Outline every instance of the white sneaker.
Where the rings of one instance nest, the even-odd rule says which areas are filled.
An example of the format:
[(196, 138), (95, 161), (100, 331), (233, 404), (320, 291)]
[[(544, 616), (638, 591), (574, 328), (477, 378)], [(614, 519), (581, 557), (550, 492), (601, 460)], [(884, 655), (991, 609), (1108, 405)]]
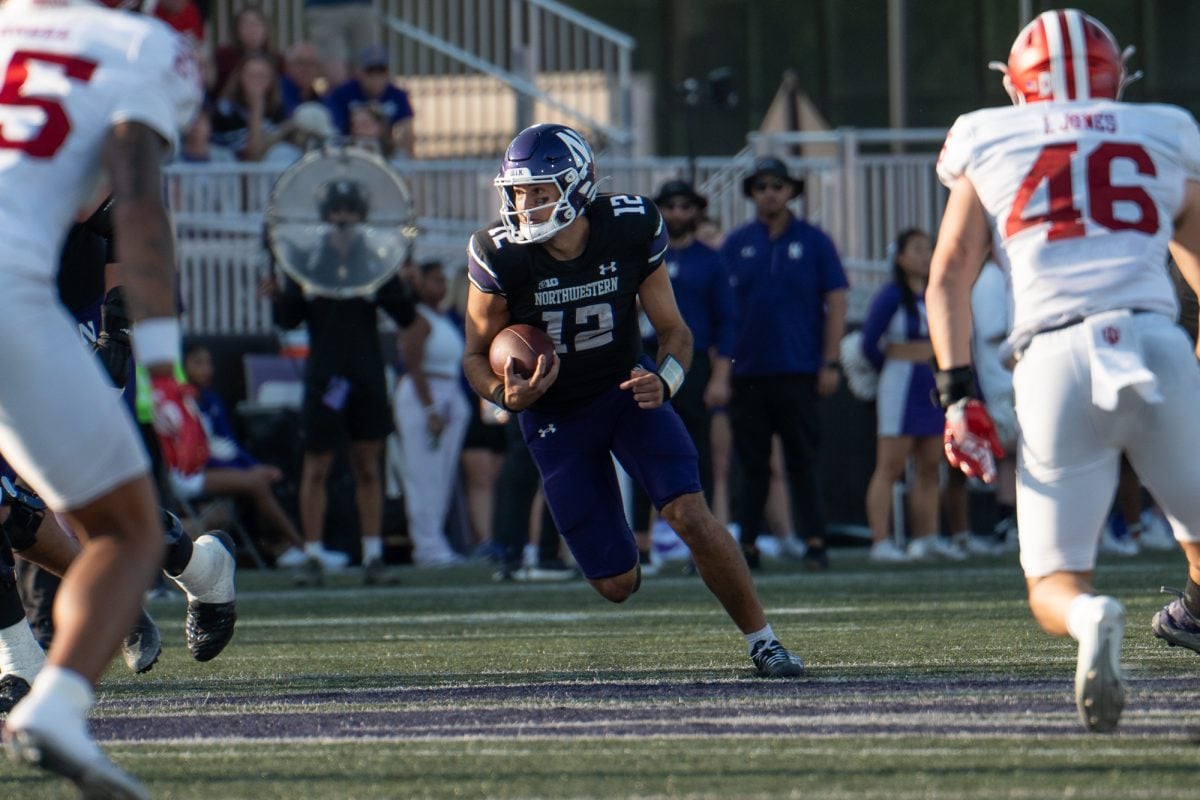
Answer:
[(1141, 514), (1142, 530), (1138, 543), (1141, 547), (1148, 550), (1163, 551), (1175, 551), (1179, 545), (1175, 539), (1170, 524), (1161, 514), (1152, 509), (1147, 509)]
[(947, 540), (943, 540), (940, 536), (934, 534), (911, 540), (908, 546), (908, 555), (910, 560), (917, 561), (947, 560), (956, 561), (962, 561), (967, 558), (967, 554)]
[(971, 533), (956, 534), (953, 538), (952, 542), (959, 550), (970, 555), (1001, 555), (1005, 550), (1004, 545), (994, 539)]
[(1104, 553), (1129, 557), (1139, 555), (1139, 544), (1131, 538), (1118, 538), (1114, 535), (1111, 524), (1106, 523), (1103, 529), (1099, 545), (1099, 552)]
[(785, 560), (802, 560), (808, 551), (806, 543), (794, 535), (781, 539), (780, 548), (781, 554)]
[(283, 568), (296, 568), (301, 566), (307, 561), (308, 556), (303, 549), (294, 546), (289, 548), (277, 556), (275, 560), (276, 567)]
[(14, 762), (39, 767), (70, 780), (85, 798), (111, 798), (115, 800), (149, 800), (150, 795), (139, 782), (109, 761), (89, 734), (84, 716), (73, 704), (58, 693), (34, 690), (26, 699), (17, 704), (9, 714), (5, 723), (4, 744), (10, 759)]
[(1124, 627), (1124, 610), (1121, 604), (1112, 597), (1096, 596), (1089, 611), (1095, 612), (1091, 624), (1080, 633), (1075, 681), (1075, 699), (1081, 722), (1091, 732), (1106, 732), (1115, 730), (1124, 707), (1125, 695), (1120, 664), (1120, 657)]
[(874, 543), (871, 547), (868, 558), (871, 562), (886, 563), (905, 563), (910, 560), (908, 554), (891, 539), (889, 538)]
[(306, 547), (305, 551), (306, 559), (315, 559), (325, 571), (338, 571), (343, 570), (348, 566), (350, 559), (349, 555), (340, 551), (329, 550), (321, 546), (317, 548)]

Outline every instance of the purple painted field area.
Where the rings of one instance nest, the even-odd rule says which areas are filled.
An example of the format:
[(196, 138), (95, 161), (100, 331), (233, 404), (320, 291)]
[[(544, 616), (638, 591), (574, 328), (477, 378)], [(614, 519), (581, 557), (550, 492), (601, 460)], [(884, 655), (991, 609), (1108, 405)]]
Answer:
[[(572, 683), (350, 691), (269, 695), (240, 694), (205, 698), (194, 703), (140, 699), (102, 702), (103, 717), (93, 720), (92, 727), (99, 740), (147, 741), (172, 739), (221, 740), (227, 739), (565, 737), (721, 736), (1034, 736), (1081, 735), (1068, 681), (978, 680), (870, 680), (826, 681), (814, 679), (800, 682)], [(1173, 710), (1197, 705), (1195, 684), (1175, 679), (1131, 680), (1122, 734), (1188, 737), (1187, 720)], [(270, 711), (251, 710), (270, 705)]]

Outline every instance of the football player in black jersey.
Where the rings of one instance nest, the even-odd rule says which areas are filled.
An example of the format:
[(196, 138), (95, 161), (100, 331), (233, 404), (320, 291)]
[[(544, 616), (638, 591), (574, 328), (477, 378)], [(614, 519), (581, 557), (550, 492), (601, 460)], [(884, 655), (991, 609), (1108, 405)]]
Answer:
[[(638, 551), (625, 515), (612, 456), (643, 486), (661, 514), (690, 548), (700, 575), (746, 637), (757, 673), (771, 678), (802, 675), (803, 661), (780, 645), (765, 617), (739, 546), (711, 514), (701, 490), (696, 450), (677, 413), (665, 401), (681, 386), (692, 357), (692, 337), (677, 308), (667, 272), (660, 268), (668, 237), (656, 206), (648, 198), (632, 195), (597, 195), (594, 157), (582, 135), (566, 126), (543, 124), (524, 129), (509, 146), (495, 182), (501, 197), (501, 224), (475, 232), (469, 243), (469, 292), (464, 371), (478, 394), (519, 415), (522, 433), (542, 476), (547, 504), (578, 565), (594, 588), (609, 601), (624, 602), (641, 584)], [(503, 380), (493, 374), (489, 361), (490, 343), (501, 329), (515, 323), (531, 324), (547, 332), (557, 346), (554, 358), (542, 356), (528, 380), (517, 373), (510, 359)], [(642, 356), (636, 302), (639, 297), (660, 341), (657, 364)]]

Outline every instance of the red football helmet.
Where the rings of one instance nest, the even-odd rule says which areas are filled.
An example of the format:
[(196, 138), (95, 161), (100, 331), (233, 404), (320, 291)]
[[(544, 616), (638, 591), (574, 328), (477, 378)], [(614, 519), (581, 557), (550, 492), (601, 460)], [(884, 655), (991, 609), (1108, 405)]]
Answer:
[(1130, 47), (1122, 54), (1111, 31), (1098, 20), (1076, 9), (1045, 11), (1025, 27), (1014, 40), (1006, 66), (994, 61), (991, 66), (1005, 73), (1004, 86), (1015, 104), (1049, 101), (1085, 100), (1099, 98), (1119, 99), (1123, 87), (1139, 76), (1127, 77), (1124, 62), (1134, 50)]

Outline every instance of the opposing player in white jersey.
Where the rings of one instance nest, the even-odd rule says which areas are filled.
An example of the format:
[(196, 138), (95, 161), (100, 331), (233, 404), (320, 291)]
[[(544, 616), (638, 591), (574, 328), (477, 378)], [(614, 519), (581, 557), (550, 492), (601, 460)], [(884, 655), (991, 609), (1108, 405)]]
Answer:
[(1101, 528), (1113, 498), (1122, 451), (1165, 509), (1189, 562), (1188, 591), (1155, 618), (1156, 634), (1200, 650), (1200, 630), (1192, 616), (1200, 611), (1200, 486), (1193, 459), (1200, 450), (1200, 416), (1195, 411), (1200, 372), (1188, 338), (1175, 323), (1176, 303), (1166, 268), (1168, 248), (1191, 286), (1200, 289), (1200, 132), (1191, 116), (1175, 106), (1121, 104), (1119, 94), (1129, 80), (1115, 39), (1101, 23), (1075, 10), (1043, 12), (1019, 34), (1010, 52), (1004, 82), (1017, 107), (979, 111), (960, 117), (949, 134), (937, 171), (951, 190), (935, 253), (927, 299), (931, 337), (939, 366), (939, 393), (947, 409), (946, 450), (950, 463), (990, 480), (999, 448), (987, 410), (973, 393), (970, 289), (989, 247), (1011, 278), (1014, 305), (1015, 399), (1020, 432), (1017, 503), (1020, 550), (1032, 614), (1048, 634), (1073, 636), (1079, 643), (1074, 692), (1081, 720), (1090, 731), (1112, 731), (1121, 716), (1124, 694), (1119, 660), (1124, 628), (1124, 608), (1113, 597), (1094, 595), (1092, 578)]
[[(56, 638), (29, 695), (9, 713), (4, 736), (11, 756), (69, 777), (90, 797), (145, 797), (140, 784), (110, 763), (89, 736), (85, 720), (95, 684), (136, 617), (142, 596), (162, 564), (164, 541), (149, 464), (130, 417), (93, 356), (82, 346), (75, 325), (58, 301), (55, 279), (59, 251), (75, 212), (89, 202), (102, 178), (117, 197), (113, 212), (136, 358), (151, 372), (157, 425), (169, 460), (185, 465), (199, 449), (200, 426), (173, 375), (181, 343), (175, 309), (173, 235), (162, 201), (160, 163), (199, 101), (199, 78), (190, 47), (158, 21), (78, 0), (8, 0), (0, 10), (0, 207), (0, 342), (0, 373), (21, 378), (0, 383), (0, 451), (53, 509), (64, 513), (86, 544), (63, 581), (55, 608)], [(227, 568), (213, 557), (191, 559), (196, 573)]]

